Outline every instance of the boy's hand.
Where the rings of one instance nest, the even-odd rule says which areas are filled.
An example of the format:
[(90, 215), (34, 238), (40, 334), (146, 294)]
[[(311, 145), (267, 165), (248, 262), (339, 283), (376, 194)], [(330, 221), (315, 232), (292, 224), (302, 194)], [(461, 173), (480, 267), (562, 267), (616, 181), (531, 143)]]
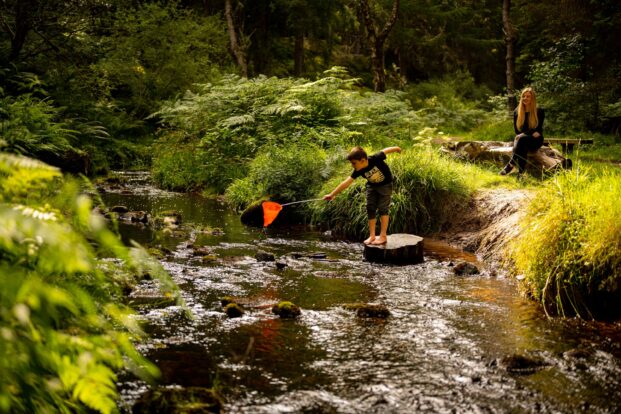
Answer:
[(330, 194), (323, 196), (323, 200), (329, 201), (333, 200), (335, 196), (334, 196)]

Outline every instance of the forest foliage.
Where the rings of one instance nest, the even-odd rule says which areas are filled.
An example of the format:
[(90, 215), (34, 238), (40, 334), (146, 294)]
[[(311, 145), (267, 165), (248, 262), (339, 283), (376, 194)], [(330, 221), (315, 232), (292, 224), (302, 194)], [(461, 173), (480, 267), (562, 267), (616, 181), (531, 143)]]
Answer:
[[(509, 141), (514, 137), (506, 102), (505, 51), (501, 1), (401, 0), (398, 17), (382, 48), (387, 91), (374, 93), (368, 30), (360, 16), (362, 0), (227, 0), (223, 1), (5, 0), (0, 5), (0, 274), (4, 288), (0, 293), (0, 411), (114, 412), (116, 371), (133, 368), (146, 378), (156, 372), (132, 347), (141, 335), (123, 303), (123, 292), (146, 271), (159, 276), (166, 293), (175, 295), (175, 286), (139, 246), (123, 246), (114, 232), (90, 211), (94, 202), (84, 181), (60, 173), (104, 174), (112, 168), (150, 168), (156, 181), (165, 188), (225, 195), (232, 205), (240, 209), (263, 196), (286, 202), (321, 196), (351, 172), (343, 156), (356, 143), (371, 151), (400, 144), (406, 151), (389, 161), (397, 176), (390, 231), (431, 232), (442, 226), (455, 204), (462, 202), (482, 183), (497, 185), (495, 171), (446, 159), (430, 145), (448, 136)], [(621, 120), (621, 3), (615, 0), (513, 0), (510, 18), (516, 30), (515, 85), (534, 85), (540, 105), (546, 108), (546, 135), (595, 138), (594, 150), (586, 151), (583, 159), (608, 164), (618, 160)], [(542, 230), (516, 243), (512, 256), (532, 296), (544, 302), (551, 313), (594, 315), (593, 296), (619, 291), (618, 230), (607, 223), (618, 223), (618, 175), (606, 167), (588, 174), (562, 175), (541, 182), (547, 188), (536, 199), (525, 231)], [(356, 183), (334, 202), (301, 206), (305, 217), (351, 237), (359, 237), (365, 225), (362, 183)], [(395, 0), (364, 0), (376, 24), (388, 20)], [(236, 35), (248, 76), (244, 77), (229, 40)]]
[(0, 293), (0, 412), (90, 412), (94, 410), (105, 413), (116, 411), (117, 392), (116, 385), (117, 372), (126, 369), (147, 380), (156, 378), (158, 370), (137, 352), (133, 344), (144, 336), (129, 308), (124, 303), (125, 292), (136, 284), (145, 273), (159, 280), (164, 294), (177, 296), (177, 288), (162, 267), (139, 246), (125, 247), (99, 214), (93, 212), (93, 199), (84, 194), (92, 190), (85, 181), (63, 177), (59, 170), (31, 158), (0, 153), (0, 280), (3, 287)]

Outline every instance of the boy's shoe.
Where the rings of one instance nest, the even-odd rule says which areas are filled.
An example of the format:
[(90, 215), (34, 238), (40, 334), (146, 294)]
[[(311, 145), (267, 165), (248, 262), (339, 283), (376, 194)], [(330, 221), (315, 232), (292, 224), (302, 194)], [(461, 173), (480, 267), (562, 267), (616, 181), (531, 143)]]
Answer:
[(513, 166), (513, 165), (509, 163), (498, 173), (501, 175), (506, 175), (512, 171), (514, 167)]

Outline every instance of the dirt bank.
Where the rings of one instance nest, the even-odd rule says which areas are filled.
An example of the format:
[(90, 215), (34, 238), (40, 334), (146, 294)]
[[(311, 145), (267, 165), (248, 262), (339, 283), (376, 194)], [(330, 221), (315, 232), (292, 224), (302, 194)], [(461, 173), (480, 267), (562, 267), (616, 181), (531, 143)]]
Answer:
[(475, 254), (488, 264), (502, 267), (505, 262), (504, 252), (507, 242), (517, 235), (519, 230), (518, 224), (525, 211), (527, 203), (532, 195), (526, 190), (493, 189), (478, 191), (469, 203), (460, 210), (455, 212), (443, 231), (433, 236), (450, 244)]

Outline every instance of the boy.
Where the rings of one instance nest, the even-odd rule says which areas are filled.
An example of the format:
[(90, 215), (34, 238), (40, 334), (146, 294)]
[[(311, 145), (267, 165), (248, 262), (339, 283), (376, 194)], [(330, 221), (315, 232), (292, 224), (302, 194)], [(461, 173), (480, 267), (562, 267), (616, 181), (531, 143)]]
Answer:
[[(363, 148), (356, 146), (350, 152), (347, 157), (354, 169), (353, 173), (336, 187), (333, 191), (322, 198), (325, 200), (332, 200), (336, 195), (350, 186), (357, 177), (362, 176), (367, 179), (366, 188), (366, 197), (367, 201), (366, 206), (368, 216), (369, 224), (370, 237), (364, 241), (365, 244), (378, 245), (384, 245), (387, 241), (387, 230), (389, 221), (389, 217), (388, 213), (391, 200), (393, 176), (388, 166), (384, 161), (387, 154), (394, 152), (401, 152), (401, 147), (390, 147), (368, 157)], [(376, 239), (376, 211), (379, 210), (380, 216), (380, 235)]]

